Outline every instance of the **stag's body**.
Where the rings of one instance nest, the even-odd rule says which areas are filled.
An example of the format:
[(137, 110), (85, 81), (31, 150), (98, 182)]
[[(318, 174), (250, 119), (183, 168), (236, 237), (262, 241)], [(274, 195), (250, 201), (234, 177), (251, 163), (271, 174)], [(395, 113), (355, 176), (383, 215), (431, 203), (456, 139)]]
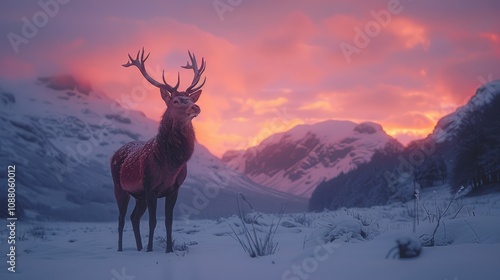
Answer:
[(137, 141), (128, 143), (115, 152), (111, 160), (111, 168), (114, 184), (114, 190), (119, 210), (119, 219), (118, 230), (119, 234), (118, 251), (122, 251), (122, 238), (126, 212), (131, 195), (136, 199), (136, 205), (131, 215), (131, 219), (138, 251), (142, 250), (142, 244), (139, 226), (140, 220), (147, 208), (149, 212), (149, 235), (147, 251), (152, 251), (153, 237), (156, 224), (156, 213), (157, 199), (165, 197), (165, 224), (167, 232), (167, 252), (172, 252), (172, 232), (173, 212), (179, 189), (187, 175), (187, 162), (193, 154), (195, 141), (195, 135), (191, 120), (200, 113), (199, 107), (195, 104), (201, 93), (200, 86), (193, 89), (204, 69), (204, 61), (200, 69), (197, 68), (195, 57), (190, 55), (193, 65), (187, 64), (184, 68), (195, 70), (195, 77), (191, 86), (184, 92), (177, 92), (178, 83), (174, 88), (165, 83), (161, 84), (153, 80), (145, 71), (143, 51), (141, 61), (138, 54), (137, 58), (124, 66), (134, 65), (139, 68), (147, 80), (156, 86), (160, 87), (161, 95), (168, 107), (163, 116), (156, 136), (146, 142)]

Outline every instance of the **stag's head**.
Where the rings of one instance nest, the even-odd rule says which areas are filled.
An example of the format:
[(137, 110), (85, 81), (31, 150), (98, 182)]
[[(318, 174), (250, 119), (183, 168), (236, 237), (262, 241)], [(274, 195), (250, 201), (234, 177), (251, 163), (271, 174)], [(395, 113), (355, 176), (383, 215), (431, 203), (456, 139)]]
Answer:
[(163, 70), (162, 77), (163, 83), (157, 81), (150, 76), (146, 71), (144, 63), (150, 55), (144, 56), (144, 49), (140, 50), (134, 60), (129, 54), (130, 61), (122, 66), (128, 67), (133, 65), (137, 67), (148, 82), (160, 89), (161, 96), (167, 106), (166, 114), (179, 120), (184, 121), (191, 121), (192, 119), (200, 114), (201, 110), (199, 106), (195, 104), (199, 98), (202, 92), (201, 87), (205, 84), (206, 76), (201, 84), (198, 85), (202, 74), (204, 72), (206, 64), (203, 58), (200, 67), (198, 67), (195, 55), (188, 52), (191, 63), (187, 62), (186, 66), (180, 66), (184, 69), (193, 69), (194, 75), (191, 85), (184, 91), (179, 91), (178, 89), (180, 82), (180, 74), (178, 74), (177, 82), (175, 86), (171, 86), (166, 82)]

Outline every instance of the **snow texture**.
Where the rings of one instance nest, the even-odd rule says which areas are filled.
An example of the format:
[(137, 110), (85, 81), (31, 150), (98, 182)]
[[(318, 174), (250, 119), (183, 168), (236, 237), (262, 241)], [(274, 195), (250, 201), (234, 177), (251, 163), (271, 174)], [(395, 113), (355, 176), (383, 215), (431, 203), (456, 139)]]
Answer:
[[(412, 204), (394, 204), (369, 208), (343, 209), (332, 212), (297, 214), (285, 214), (276, 234), (279, 250), (273, 255), (251, 259), (230, 235), (231, 231), (229, 224), (236, 226), (241, 223), (236, 216), (215, 220), (194, 220), (187, 223), (174, 223), (174, 232), (177, 251), (171, 254), (164, 254), (162, 239), (164, 229), (157, 229), (153, 252), (136, 252), (131, 226), (127, 223), (124, 235), (124, 252), (116, 252), (117, 231), (115, 223), (18, 222), (17, 264), (16, 273), (9, 273), (5, 268), (6, 254), (0, 255), (0, 262), (4, 264), (0, 274), (0, 279), (49, 279), (53, 280), (124, 279), (144, 280), (167, 279), (183, 280), (228, 279), (252, 280), (259, 279), (471, 279), (495, 280), (500, 278), (500, 267), (497, 262), (500, 257), (500, 195), (492, 194), (487, 196), (459, 199), (448, 216), (444, 219), (445, 225), (437, 233), (437, 247), (424, 247), (418, 257), (408, 259), (386, 258), (386, 254), (400, 241), (412, 234), (412, 218), (407, 213)], [(422, 192), (422, 201), (429, 209), (434, 204), (442, 205), (449, 201), (449, 189)], [(263, 214), (256, 226), (258, 232), (264, 234), (268, 227), (278, 221), (278, 215)], [(425, 219), (422, 210), (416, 235), (432, 232), (434, 224)], [(359, 233), (364, 224), (367, 228), (376, 229), (367, 237), (362, 237)], [(468, 211), (462, 210), (453, 218), (462, 204), (467, 205)], [(5, 240), (7, 231), (0, 231), (0, 240)], [(6, 242), (1, 242), (2, 253), (6, 251)], [(142, 231), (147, 232), (147, 225), (142, 223)]]

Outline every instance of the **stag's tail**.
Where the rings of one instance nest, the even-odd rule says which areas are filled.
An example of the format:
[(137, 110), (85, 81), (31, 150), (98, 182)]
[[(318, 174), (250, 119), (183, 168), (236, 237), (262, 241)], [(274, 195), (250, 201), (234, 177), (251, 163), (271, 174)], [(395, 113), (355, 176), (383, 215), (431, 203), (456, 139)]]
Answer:
[(114, 192), (120, 213), (121, 214), (125, 215), (130, 197), (130, 195), (122, 188), (120, 180), (120, 170), (123, 163), (126, 157), (120, 153), (119, 149), (113, 156), (111, 160), (111, 172), (113, 180), (114, 186)]

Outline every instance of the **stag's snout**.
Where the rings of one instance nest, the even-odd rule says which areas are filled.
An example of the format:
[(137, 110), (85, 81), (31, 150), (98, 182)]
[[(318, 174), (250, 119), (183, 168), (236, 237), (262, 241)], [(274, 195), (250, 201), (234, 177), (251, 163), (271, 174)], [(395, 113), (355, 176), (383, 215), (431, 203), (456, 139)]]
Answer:
[(201, 113), (201, 109), (198, 105), (194, 104), (193, 104), (189, 106), (186, 112), (190, 118), (193, 118), (197, 116)]

